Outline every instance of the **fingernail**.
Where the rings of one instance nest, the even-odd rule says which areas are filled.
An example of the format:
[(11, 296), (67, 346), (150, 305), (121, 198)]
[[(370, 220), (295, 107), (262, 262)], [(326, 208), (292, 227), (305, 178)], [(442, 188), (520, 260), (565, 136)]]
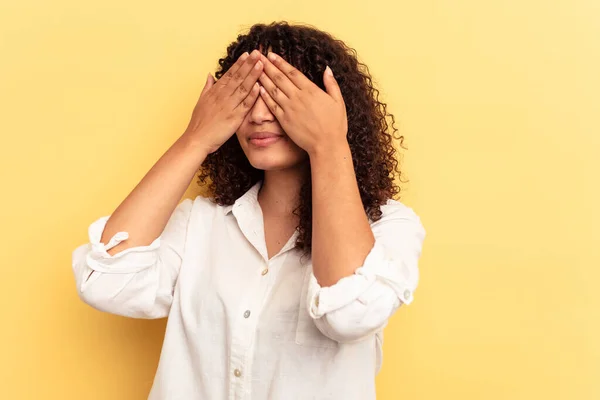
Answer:
[(328, 66), (326, 66), (326, 73), (331, 76), (333, 76), (333, 73), (330, 67)]
[(268, 59), (273, 62), (277, 59), (276, 58), (275, 54), (274, 54), (271, 52), (269, 52), (268, 55)]

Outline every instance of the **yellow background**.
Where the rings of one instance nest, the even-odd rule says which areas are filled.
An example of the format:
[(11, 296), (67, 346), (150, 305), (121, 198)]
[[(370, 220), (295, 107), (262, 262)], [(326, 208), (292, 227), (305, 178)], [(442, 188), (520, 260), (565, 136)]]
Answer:
[(0, 7), (0, 87), (1, 255), (0, 399), (145, 399), (156, 369), (165, 322), (131, 320), (97, 312), (78, 300), (70, 265), (71, 250), (86, 241), (88, 224), (113, 210), (184, 129), (208, 71), (214, 72), (227, 44), (253, 23), (284, 19), (312, 24), (338, 36), (358, 51), (360, 60), (366, 63), (407, 140), (404, 166), (410, 180), (402, 199), (419, 213), (428, 232), (421, 264), (421, 281), (413, 304), (396, 313), (386, 331), (384, 367), (377, 379), (378, 399), (570, 399), (585, 400), (600, 399), (600, 299), (595, 289), (600, 279), (599, 206), (600, 138), (600, 4), (597, 0), (525, 1), (488, 1), (466, 0), (358, 2), (341, 0), (309, 1), (147, 2), (143, 1), (3, 0)]

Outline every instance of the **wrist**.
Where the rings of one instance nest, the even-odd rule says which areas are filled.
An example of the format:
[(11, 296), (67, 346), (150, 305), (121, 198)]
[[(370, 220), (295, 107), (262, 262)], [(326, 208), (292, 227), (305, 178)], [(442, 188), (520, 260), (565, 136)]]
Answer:
[(308, 152), (311, 161), (315, 160), (317, 161), (323, 159), (329, 159), (341, 157), (351, 156), (350, 146), (346, 139), (342, 141), (332, 142), (323, 142), (316, 146)]
[(185, 131), (181, 136), (179, 140), (183, 142), (188, 146), (194, 147), (200, 149), (202, 148), (207, 150), (207, 153), (210, 148), (208, 144), (206, 139), (206, 135), (200, 134), (196, 132)]
[(181, 136), (178, 140), (185, 149), (202, 156), (202, 159), (206, 158), (207, 155), (211, 153), (210, 146), (206, 144), (206, 142), (198, 135), (193, 135), (186, 131)]

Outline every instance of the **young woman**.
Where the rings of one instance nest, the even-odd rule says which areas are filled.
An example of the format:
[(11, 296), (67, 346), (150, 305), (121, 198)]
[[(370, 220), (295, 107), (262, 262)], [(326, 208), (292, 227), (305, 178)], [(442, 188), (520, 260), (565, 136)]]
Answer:
[[(89, 226), (89, 242), (73, 251), (73, 266), (79, 295), (86, 303), (102, 311), (137, 318), (168, 318), (164, 345), (149, 399), (250, 399), (257, 400), (328, 399), (375, 399), (375, 377), (382, 363), (382, 331), (390, 316), (403, 304), (410, 304), (419, 279), (418, 264), (425, 232), (416, 213), (392, 197), (400, 191), (393, 179), (399, 171), (391, 136), (397, 129), (386, 124), (386, 105), (380, 102), (366, 67), (358, 62), (351, 49), (328, 34), (310, 27), (283, 22), (256, 25), (229, 46), (214, 80), (210, 73), (187, 128), (111, 215), (100, 218)], [(210, 179), (211, 198), (181, 199), (198, 169), (201, 184)]]

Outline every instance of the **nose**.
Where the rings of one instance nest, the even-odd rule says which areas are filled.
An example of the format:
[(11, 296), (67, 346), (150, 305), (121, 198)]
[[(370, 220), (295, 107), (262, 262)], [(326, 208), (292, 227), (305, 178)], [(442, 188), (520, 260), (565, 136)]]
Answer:
[(275, 121), (275, 116), (271, 112), (265, 101), (260, 97), (260, 94), (255, 103), (249, 112), (249, 116), (250, 122), (257, 124), (261, 124), (265, 122), (271, 122)]

